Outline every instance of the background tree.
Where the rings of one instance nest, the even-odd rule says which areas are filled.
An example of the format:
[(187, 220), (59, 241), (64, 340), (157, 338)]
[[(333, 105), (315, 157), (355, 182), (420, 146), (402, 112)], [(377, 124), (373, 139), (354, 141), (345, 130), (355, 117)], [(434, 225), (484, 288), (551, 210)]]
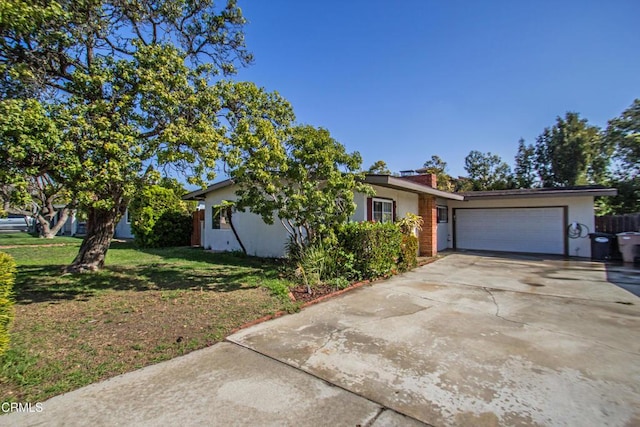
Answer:
[[(147, 182), (147, 167), (168, 168), (186, 176), (189, 183), (203, 185), (214, 177), (214, 167), (230, 137), (251, 139), (253, 129), (243, 127), (238, 118), (254, 115), (287, 122), (290, 116), (279, 118), (264, 110), (263, 92), (249, 84), (214, 79), (234, 74), (236, 67), (249, 64), (252, 58), (245, 48), (242, 30), (245, 20), (234, 0), (217, 9), (212, 0), (190, 1), (134, 0), (125, 2), (110, 0), (29, 2), (17, 0), (12, 2), (0, 2), (0, 90), (5, 97), (1, 103), (23, 102), (34, 104), (41, 118), (39, 126), (53, 126), (45, 153), (56, 153), (60, 160), (56, 168), (57, 181), (78, 198), (79, 205), (87, 214), (87, 234), (69, 271), (95, 270), (102, 266), (117, 222), (125, 211), (133, 194)], [(5, 123), (7, 129), (16, 133), (15, 142), (21, 146), (25, 132), (16, 116), (11, 115), (17, 121)], [(48, 159), (34, 159), (33, 166), (46, 165)], [(277, 103), (289, 105), (276, 95)]]
[(392, 175), (392, 173), (388, 168), (387, 164), (383, 160), (379, 160), (372, 164), (366, 172), (366, 173), (370, 174), (387, 175)]
[[(65, 179), (64, 172), (65, 167), (64, 160), (67, 156), (71, 147), (65, 144), (55, 123), (46, 113), (41, 104), (34, 100), (6, 99), (0, 102), (0, 200), (4, 211), (14, 214), (34, 216), (38, 221), (41, 237), (53, 238), (63, 226), (75, 205), (75, 198), (62, 183)], [(56, 225), (50, 225), (59, 212), (60, 216)]]
[(331, 236), (337, 226), (347, 221), (355, 210), (353, 192), (358, 191), (370, 194), (370, 187), (362, 183), (363, 174), (359, 172), (362, 160), (358, 153), (347, 153), (344, 146), (332, 138), (327, 130), (306, 125), (296, 127), (279, 135), (267, 135), (263, 140), (252, 138), (233, 145), (237, 148), (229, 158), (231, 176), (240, 187), (238, 191), (237, 209), (242, 211), (247, 209), (261, 216), (265, 223), (272, 224), (277, 217), (298, 247), (303, 247), (320, 239)]
[(536, 169), (536, 151), (534, 146), (530, 144), (526, 145), (524, 139), (521, 138), (518, 143), (518, 150), (515, 158), (514, 177), (514, 183), (516, 187), (525, 189), (534, 187), (537, 181), (536, 176), (537, 176)]
[(456, 191), (456, 182), (447, 172), (447, 163), (438, 156), (433, 154), (430, 159), (426, 161), (423, 165), (425, 172), (435, 174), (437, 179), (437, 188), (443, 191), (447, 191), (451, 192)]
[(487, 190), (497, 190), (511, 188), (513, 185), (513, 180), (510, 168), (499, 156), (490, 152), (482, 153), (473, 149), (465, 159), (465, 169), (472, 184), (474, 190), (478, 191)]
[(586, 119), (580, 119), (579, 113), (567, 112), (565, 118), (557, 117), (555, 125), (550, 128), (546, 128), (537, 139), (535, 148), (536, 154), (535, 164), (543, 187), (573, 186), (599, 183), (605, 180), (611, 152), (611, 148), (607, 141), (600, 137), (600, 131), (598, 127), (589, 125)]
[(614, 197), (603, 198), (603, 213), (622, 214), (640, 212), (640, 99), (636, 99), (629, 108), (624, 111), (620, 116), (609, 121), (604, 137), (609, 147), (614, 147), (613, 158), (617, 161), (609, 185), (618, 189), (618, 195)]

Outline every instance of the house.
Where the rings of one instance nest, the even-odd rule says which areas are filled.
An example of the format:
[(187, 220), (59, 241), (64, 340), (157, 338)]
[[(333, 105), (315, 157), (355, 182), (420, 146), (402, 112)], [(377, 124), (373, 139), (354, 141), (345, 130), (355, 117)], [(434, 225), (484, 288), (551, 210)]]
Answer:
[[(58, 233), (58, 235), (75, 236), (81, 236), (86, 234), (86, 221), (80, 220), (77, 216), (77, 211), (73, 210), (64, 225)], [(128, 208), (124, 215), (116, 225), (115, 229), (114, 238), (125, 239), (133, 239), (134, 237), (131, 228), (131, 220)], [(54, 218), (52, 223), (55, 224), (59, 221), (61, 214), (59, 211)]]
[[(615, 195), (617, 190), (599, 186), (545, 189), (537, 189), (451, 193), (436, 189), (436, 175), (424, 173), (398, 177), (387, 175), (366, 175), (365, 181), (374, 189), (375, 196), (371, 197), (358, 193), (353, 195), (357, 207), (352, 217), (352, 221), (393, 221), (403, 217), (409, 212), (420, 215), (425, 223), (418, 235), (420, 256), (434, 256), (445, 249), (464, 250), (482, 250), (550, 254), (581, 257), (591, 257), (589, 233), (595, 231), (594, 216), (594, 197)], [(207, 249), (218, 251), (240, 250), (240, 246), (224, 214), (217, 207), (225, 201), (235, 201), (236, 184), (231, 180), (225, 180), (184, 196), (184, 200), (198, 200), (204, 202), (205, 210), (200, 226), (201, 238), (200, 245)], [(249, 254), (266, 257), (280, 257), (284, 255), (288, 234), (276, 218), (273, 225), (266, 225), (259, 216), (248, 211), (235, 213), (233, 217), (234, 227)]]

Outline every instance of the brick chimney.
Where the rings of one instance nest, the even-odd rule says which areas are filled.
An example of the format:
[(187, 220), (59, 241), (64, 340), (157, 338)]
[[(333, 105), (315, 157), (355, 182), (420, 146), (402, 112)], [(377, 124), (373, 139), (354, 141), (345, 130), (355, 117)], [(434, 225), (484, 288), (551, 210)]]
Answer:
[[(437, 175), (430, 173), (421, 173), (417, 175), (413, 175), (403, 176), (401, 178), (424, 185), (434, 188), (437, 188)], [(421, 171), (416, 171), (419, 172)]]

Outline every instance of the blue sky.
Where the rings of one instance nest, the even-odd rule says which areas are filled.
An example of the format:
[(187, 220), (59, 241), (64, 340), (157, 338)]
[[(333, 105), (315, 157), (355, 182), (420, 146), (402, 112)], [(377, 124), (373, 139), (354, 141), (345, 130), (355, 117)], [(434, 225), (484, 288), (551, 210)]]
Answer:
[(292, 103), (298, 122), (328, 129), (350, 151), (360, 151), (365, 168), (379, 159), (385, 160), (392, 171), (418, 168), (435, 153), (448, 163), (450, 175), (464, 175), (464, 157), (472, 150), (497, 153), (512, 166), (519, 137), (531, 142), (566, 111), (577, 111), (592, 124), (603, 126), (640, 96), (640, 26), (636, 23), (640, 13), (639, 0), (525, 1), (456, 1), (414, 0), (401, 1), (327, 0), (238, 0), (249, 23), (246, 28), (246, 44), (255, 56), (255, 64), (238, 72), (237, 80), (250, 80), (270, 91), (277, 91)]

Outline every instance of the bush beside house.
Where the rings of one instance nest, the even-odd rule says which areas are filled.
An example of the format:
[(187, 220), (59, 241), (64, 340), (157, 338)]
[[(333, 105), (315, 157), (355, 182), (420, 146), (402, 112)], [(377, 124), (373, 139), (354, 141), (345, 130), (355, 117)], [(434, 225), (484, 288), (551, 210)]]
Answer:
[(301, 249), (295, 244), (290, 245), (289, 260), (296, 273), (296, 277), (305, 285), (310, 293), (313, 287), (323, 284), (330, 284), (338, 288), (344, 288), (354, 281), (375, 279), (411, 269), (417, 265), (418, 240), (413, 233), (414, 227), (421, 224), (413, 224), (410, 218), (397, 223), (353, 222), (344, 224), (337, 229), (332, 242), (314, 242)]
[(192, 228), (192, 218), (188, 211), (187, 204), (176, 194), (174, 190), (157, 185), (152, 185), (145, 188), (133, 199), (129, 208), (132, 219), (131, 227), (135, 243), (142, 247), (162, 247), (185, 246), (190, 244), (190, 235)]
[(9, 346), (9, 327), (14, 315), (13, 287), (15, 276), (16, 266), (15, 262), (11, 256), (5, 253), (0, 252), (0, 356), (8, 350)]

